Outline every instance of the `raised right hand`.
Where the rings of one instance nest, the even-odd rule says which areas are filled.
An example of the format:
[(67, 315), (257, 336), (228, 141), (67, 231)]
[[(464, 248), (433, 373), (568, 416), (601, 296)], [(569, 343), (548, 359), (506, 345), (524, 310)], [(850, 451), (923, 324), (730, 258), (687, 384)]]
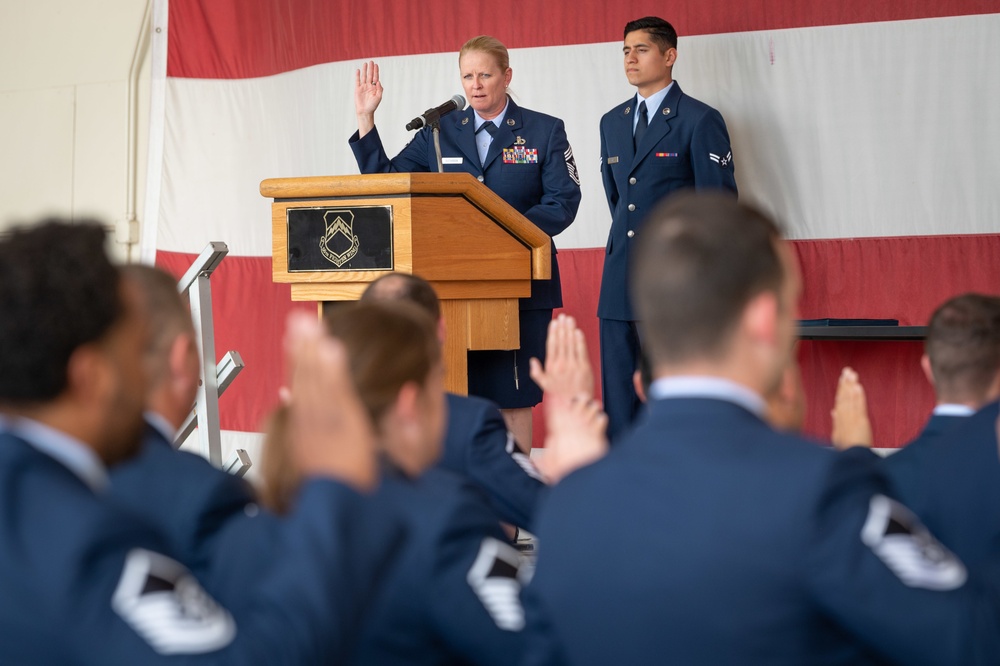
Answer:
[(374, 126), (374, 114), (382, 100), (383, 88), (379, 79), (379, 66), (373, 61), (362, 64), (361, 68), (356, 70), (355, 91), (355, 104), (359, 127), (359, 136), (365, 136)]

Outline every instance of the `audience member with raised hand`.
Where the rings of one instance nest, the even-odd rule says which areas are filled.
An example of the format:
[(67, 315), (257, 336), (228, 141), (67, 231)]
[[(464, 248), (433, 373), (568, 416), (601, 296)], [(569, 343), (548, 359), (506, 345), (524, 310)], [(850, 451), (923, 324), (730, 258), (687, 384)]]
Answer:
[[(539, 554), (535, 574), (524, 595), (530, 636), (527, 664), (768, 663), (991, 663), (1000, 658), (1000, 599), (993, 587), (940, 544), (907, 508), (890, 497), (876, 457), (840, 454), (792, 434), (775, 431), (765, 419), (765, 397), (778, 386), (793, 354), (801, 281), (795, 257), (773, 220), (726, 195), (692, 193), (675, 195), (649, 214), (634, 252), (631, 279), (645, 348), (655, 373), (646, 414), (603, 458), (573, 473), (551, 488), (538, 517)], [(595, 533), (612, 548), (593, 549)], [(996, 441), (990, 447), (997, 466)]]
[(936, 309), (928, 323), (925, 352), (921, 358), (921, 368), (934, 389), (936, 404), (923, 430), (906, 448), (919, 443), (911, 452), (922, 448), (925, 443), (939, 438), (984, 406), (1000, 398), (1000, 297), (973, 293), (968, 293), (948, 299)]
[(834, 404), (831, 414), (832, 424), (831, 440), (835, 448), (842, 450), (854, 447), (872, 448), (873, 444), (872, 430), (867, 408), (867, 400), (863, 386), (856, 371), (849, 367), (844, 367), (838, 380)]
[(217, 594), (211, 572), (218, 567), (219, 534), (234, 521), (256, 521), (258, 512), (253, 491), (247, 483), (214, 467), (202, 456), (173, 449), (177, 432), (192, 410), (200, 378), (200, 362), (191, 314), (178, 293), (176, 279), (161, 270), (146, 265), (131, 265), (120, 268), (123, 282), (137, 297), (138, 310), (150, 333), (144, 356), (151, 383), (145, 399), (143, 441), (139, 454), (110, 471), (109, 497), (156, 526), (167, 539), (173, 555), (204, 580), (208, 588)]
[[(531, 447), (522, 447), (514, 433), (509, 430), (496, 404), (483, 398), (450, 393), (446, 393), (447, 421), (442, 455), (434, 466), (462, 476), (488, 497), (490, 505), (503, 521), (518, 528), (530, 529), (544, 484), (537, 469), (528, 455)], [(389, 273), (372, 282), (362, 295), (361, 302), (406, 302), (419, 307), (436, 321), (437, 338), (444, 350), (447, 332), (438, 297), (431, 284), (419, 276), (402, 273)]]
[(995, 423), (1000, 409), (1000, 298), (981, 294), (965, 294), (948, 300), (936, 309), (929, 322), (922, 366), (934, 387), (937, 403), (924, 429), (915, 440), (885, 460), (883, 465), (896, 494), (912, 508), (947, 546), (972, 565), (995, 562), (1000, 555), (1000, 460), (998, 456)]
[[(373, 437), (381, 463), (381, 479), (374, 501), (404, 515), (410, 537), (373, 601), (358, 633), (358, 644), (349, 661), (358, 664), (516, 663), (522, 651), (524, 617), (519, 598), (520, 556), (506, 541), (498, 518), (478, 492), (458, 476), (432, 467), (440, 453), (445, 421), (444, 373), (436, 321), (410, 302), (364, 302), (336, 310), (326, 318), (326, 329), (343, 348), (335, 351), (299, 323), (290, 345), (298, 348), (287, 413), (287, 439), (274, 432), (268, 440), (270, 463), (276, 457), (297, 455), (295, 438), (317, 443), (307, 451), (312, 465), (329, 465), (311, 457), (327, 433), (346, 427), (363, 440)], [(354, 411), (330, 419), (324, 412), (343, 397), (328, 390), (325, 375), (315, 373), (309, 358), (320, 360), (318, 367), (340, 367), (345, 360), (369, 425), (363, 428)], [(297, 471), (287, 465), (265, 469), (265, 482), (274, 487), (266, 496), (277, 497), (282, 505), (296, 505)], [(368, 484), (367, 465), (351, 465)]]
[[(275, 558), (245, 582), (245, 598), (218, 603), (175, 556), (155, 523), (142, 520), (106, 494), (109, 469), (137, 454), (140, 447), (149, 376), (150, 331), (137, 289), (110, 263), (104, 251), (105, 231), (99, 223), (48, 221), (15, 231), (0, 241), (0, 469), (0, 535), (0, 628), (0, 653), (8, 663), (152, 664), (167, 663), (269, 663), (328, 664), (342, 659), (354, 619), (365, 602), (363, 573), (354, 566), (349, 552), (373, 530), (399, 533), (392, 512), (365, 513), (370, 501), (348, 486), (367, 487), (374, 453), (364, 440), (344, 445), (346, 454), (312, 450), (320, 443), (306, 440), (296, 449), (296, 459), (312, 477), (300, 495), (297, 509), (273, 532)], [(383, 558), (378, 549), (357, 555), (360, 561)]]

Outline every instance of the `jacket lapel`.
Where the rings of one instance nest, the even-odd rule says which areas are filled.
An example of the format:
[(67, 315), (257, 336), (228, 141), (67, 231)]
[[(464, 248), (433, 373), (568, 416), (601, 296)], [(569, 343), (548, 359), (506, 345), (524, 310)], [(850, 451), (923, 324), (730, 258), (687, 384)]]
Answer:
[(479, 158), (475, 138), (475, 133), (474, 112), (470, 106), (460, 114), (456, 115), (454, 120), (455, 126), (455, 142), (458, 149), (462, 154), (465, 161), (473, 167), (468, 170), (474, 174), (479, 166)]
[(679, 99), (682, 94), (678, 83), (674, 82), (673, 86), (664, 98), (660, 107), (649, 114), (647, 131), (643, 137), (640, 145), (636, 146), (636, 151), (632, 164), (633, 170), (670, 131), (670, 123), (677, 116)]
[[(622, 165), (633, 163), (635, 154), (633, 143), (633, 126), (635, 110), (637, 106), (635, 96), (625, 107), (624, 107), (615, 120), (615, 128), (614, 135), (618, 137), (619, 141), (617, 148), (617, 156)], [(612, 149), (609, 145), (609, 158)]]
[(514, 101), (508, 98), (508, 106), (505, 116), (493, 138), (484, 161), (483, 170), (487, 170), (490, 166), (499, 156), (504, 148), (512, 146), (514, 141), (514, 134), (522, 125), (522, 115), (521, 111)]

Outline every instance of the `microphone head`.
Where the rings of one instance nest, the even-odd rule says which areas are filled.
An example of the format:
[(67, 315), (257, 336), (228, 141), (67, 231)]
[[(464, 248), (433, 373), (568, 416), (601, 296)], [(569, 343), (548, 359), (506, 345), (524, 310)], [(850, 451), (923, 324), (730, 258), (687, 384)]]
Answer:
[(456, 94), (450, 100), (455, 103), (458, 110), (464, 110), (466, 106), (466, 99), (462, 95)]

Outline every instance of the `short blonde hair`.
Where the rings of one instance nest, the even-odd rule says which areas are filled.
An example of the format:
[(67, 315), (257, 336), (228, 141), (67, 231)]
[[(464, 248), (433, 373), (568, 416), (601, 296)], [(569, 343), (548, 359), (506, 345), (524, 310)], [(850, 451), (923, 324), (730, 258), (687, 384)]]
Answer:
[(481, 35), (468, 40), (462, 47), (459, 53), (459, 62), (465, 54), (473, 51), (485, 53), (493, 57), (502, 72), (506, 72), (509, 67), (509, 56), (508, 51), (504, 44), (494, 37), (486, 35)]

